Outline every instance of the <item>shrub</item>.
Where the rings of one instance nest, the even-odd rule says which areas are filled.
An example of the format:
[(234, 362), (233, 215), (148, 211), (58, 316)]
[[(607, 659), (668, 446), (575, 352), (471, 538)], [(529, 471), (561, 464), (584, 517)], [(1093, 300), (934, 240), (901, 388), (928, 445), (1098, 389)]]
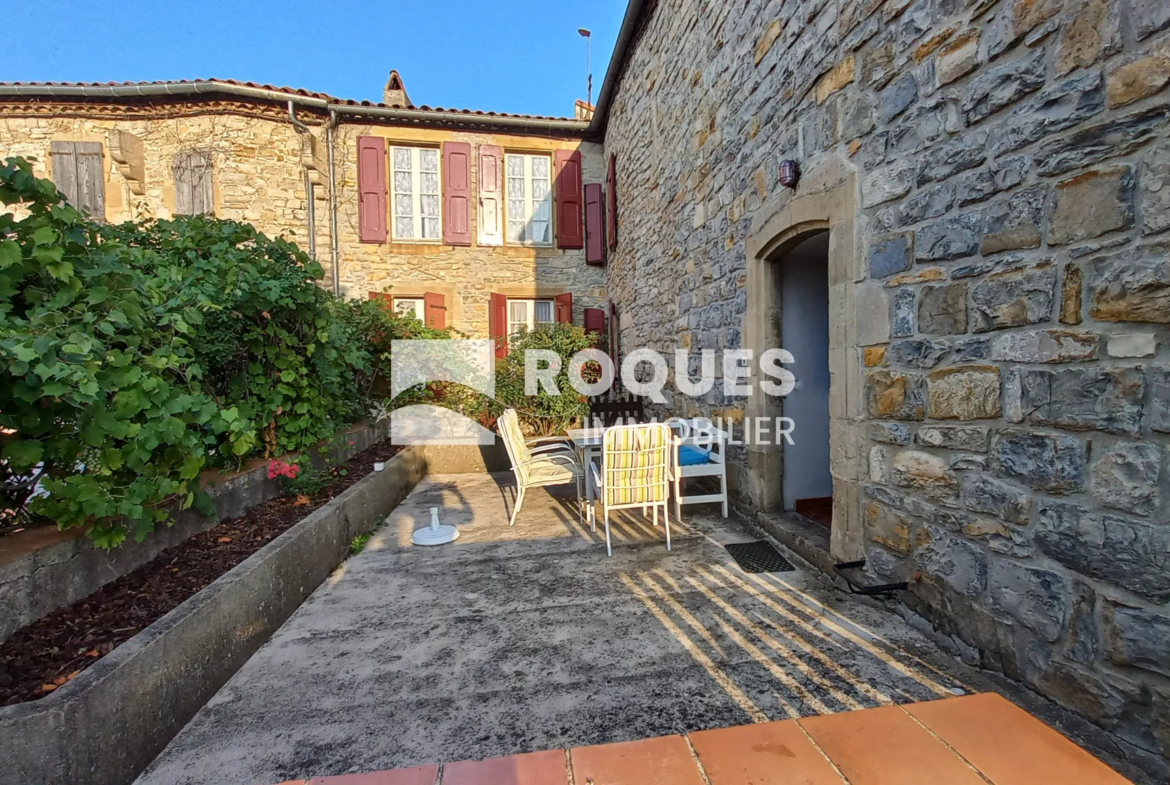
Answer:
[(197, 478), (210, 447), (222, 442), (230, 448), (248, 450), (238, 411), (223, 407), (202, 388), (191, 336), (203, 317), (197, 308), (172, 305), (180, 281), (148, 277), (134, 261), (142, 252), (118, 242), (66, 204), (52, 182), (35, 179), (27, 162), (9, 158), (0, 168), (0, 202), (21, 205), (26, 217), (0, 213), (0, 420), (6, 504), (20, 505), (29, 486), (20, 479), (37, 476), (50, 495), (32, 498), (32, 509), (56, 519), (62, 527), (89, 523), (95, 540), (106, 547), (120, 543), (127, 533), (117, 519), (129, 521), (139, 539), (168, 516), (163, 503), (174, 499), (183, 507), (196, 502)]
[[(505, 408), (515, 408), (524, 429), (532, 435), (543, 436), (562, 433), (575, 422), (588, 416), (588, 399), (576, 391), (568, 380), (569, 361), (577, 352), (594, 346), (595, 335), (587, 334), (582, 327), (558, 323), (523, 332), (510, 338), (508, 355), (497, 363), (496, 392), (497, 416)], [(551, 350), (561, 356), (561, 369), (554, 377), (559, 395), (548, 394), (541, 385), (536, 395), (525, 395), (525, 352), (530, 349)], [(587, 364), (582, 375), (588, 380), (596, 379), (599, 372), (595, 364)]]
[[(267, 238), (250, 225), (203, 216), (114, 226), (92, 222), (67, 205), (51, 181), (35, 179), (27, 162), (9, 158), (0, 168), (0, 202), (18, 206), (22, 217), (0, 213), (0, 481), (7, 510), (28, 508), (57, 521), (61, 528), (86, 524), (101, 547), (119, 545), (131, 529), (138, 540), (169, 517), (168, 506), (208, 502), (198, 491), (197, 476), (205, 466), (237, 465), (251, 455), (303, 451), (366, 414), (389, 370), (391, 339), (409, 337), (440, 338), (448, 334), (398, 316), (378, 302), (346, 302), (317, 286), (323, 269), (289, 241)], [(31, 495), (38, 482), (48, 494)]]

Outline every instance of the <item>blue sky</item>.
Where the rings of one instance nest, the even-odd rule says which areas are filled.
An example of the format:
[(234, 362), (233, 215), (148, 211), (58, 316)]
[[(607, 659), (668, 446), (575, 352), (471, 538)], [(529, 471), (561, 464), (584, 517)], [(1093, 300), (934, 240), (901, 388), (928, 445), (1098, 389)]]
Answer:
[(378, 100), (391, 67), (399, 70), (414, 104), (571, 117), (575, 98), (585, 98), (585, 41), (576, 32), (581, 26), (591, 30), (595, 101), (626, 7), (626, 0), (431, 0), (406, 2), (205, 0), (198, 3), (163, 0), (69, 0), (65, 2), (14, 0), (4, 10), (5, 41), (0, 50), (0, 81), (143, 81), (218, 77), (306, 88), (356, 100)]

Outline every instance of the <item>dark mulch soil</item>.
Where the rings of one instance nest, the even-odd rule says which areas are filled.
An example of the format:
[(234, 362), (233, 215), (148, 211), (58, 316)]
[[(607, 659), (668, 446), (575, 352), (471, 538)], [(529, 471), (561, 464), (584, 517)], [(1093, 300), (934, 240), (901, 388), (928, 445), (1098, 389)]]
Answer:
[(283, 532), (371, 472), (375, 462), (385, 462), (401, 448), (382, 441), (335, 468), (335, 480), (306, 504), (290, 496), (277, 498), (251, 509), (243, 517), (227, 520), (161, 553), (148, 563), (102, 587), (92, 595), (20, 629), (0, 645), (0, 707), (34, 700), (53, 691), (234, 567)]

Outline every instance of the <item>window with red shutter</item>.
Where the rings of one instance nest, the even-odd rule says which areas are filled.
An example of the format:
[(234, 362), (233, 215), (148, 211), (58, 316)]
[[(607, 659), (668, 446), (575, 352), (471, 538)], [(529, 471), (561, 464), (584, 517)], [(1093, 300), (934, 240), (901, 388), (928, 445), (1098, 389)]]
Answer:
[(496, 341), (496, 358), (505, 358), (508, 351), (507, 337), (508, 333), (508, 311), (507, 296), (493, 292), (490, 296), (489, 317), (489, 336)]
[(606, 225), (607, 243), (610, 250), (616, 249), (617, 241), (617, 214), (616, 179), (616, 168), (615, 155), (611, 153), (608, 164), (606, 183)]
[(572, 324), (572, 308), (573, 298), (571, 292), (555, 296), (556, 319), (557, 323)]
[(444, 242), (451, 245), (471, 246), (470, 214), (471, 210), (471, 193), (470, 170), (471, 147), (469, 143), (461, 142), (444, 142), (442, 146), (444, 187), (443, 191), (444, 207), (443, 211), (444, 231)]
[(590, 264), (605, 264), (605, 240), (603, 232), (604, 220), (603, 204), (604, 192), (601, 184), (597, 183), (584, 185), (585, 217), (585, 227), (586, 235), (585, 240), (586, 262)]
[(424, 302), (425, 324), (429, 327), (437, 329), (444, 329), (446, 326), (446, 314), (445, 297), (441, 294), (428, 292), (424, 294)]
[(581, 154), (579, 150), (558, 150), (555, 154), (557, 222), (557, 246), (563, 249), (581, 249), (584, 244), (584, 235), (582, 221), (582, 193)]
[(386, 149), (385, 140), (380, 137), (360, 136), (358, 140), (359, 233), (360, 241), (368, 243), (385, 243), (387, 236), (387, 193), (386, 170)]

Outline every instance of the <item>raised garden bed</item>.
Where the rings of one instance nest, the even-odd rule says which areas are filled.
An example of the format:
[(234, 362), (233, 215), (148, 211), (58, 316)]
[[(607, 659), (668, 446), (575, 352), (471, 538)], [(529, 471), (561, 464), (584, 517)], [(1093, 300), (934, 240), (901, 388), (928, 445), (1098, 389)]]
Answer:
[[(62, 531), (53, 526), (39, 526), (0, 537), (0, 641), (57, 609), (64, 608), (92, 595), (109, 582), (149, 562), (164, 550), (175, 547), (221, 520), (240, 517), (253, 507), (283, 494), (279, 481), (267, 478), (268, 461), (257, 459), (240, 472), (228, 473), (209, 469), (200, 478), (216, 507), (216, 518), (208, 518), (193, 508), (177, 512), (173, 526), (159, 528), (142, 542), (128, 542), (109, 552), (97, 548), (80, 527)], [(331, 461), (340, 462), (386, 439), (385, 427), (358, 425), (328, 444)]]
[(325, 504), (371, 472), (375, 463), (388, 461), (400, 448), (382, 441), (333, 469), (334, 480), (320, 492), (308, 498), (280, 497), (258, 505), (240, 517), (223, 522), (158, 555), (149, 562), (107, 584), (92, 595), (16, 631), (0, 645), (0, 707), (41, 698), (77, 676), (109, 652), (175, 608), (302, 519)]
[(412, 446), (391, 457), (383, 472), (371, 473), (313, 511), (205, 587), (58, 688), (36, 700), (0, 707), (0, 739), (3, 745), (0, 785), (61, 782), (73, 785), (129, 785), (213, 695), (348, 556), (353, 539), (376, 528), (424, 475), (506, 470), (509, 465), (501, 444), (488, 447)]

